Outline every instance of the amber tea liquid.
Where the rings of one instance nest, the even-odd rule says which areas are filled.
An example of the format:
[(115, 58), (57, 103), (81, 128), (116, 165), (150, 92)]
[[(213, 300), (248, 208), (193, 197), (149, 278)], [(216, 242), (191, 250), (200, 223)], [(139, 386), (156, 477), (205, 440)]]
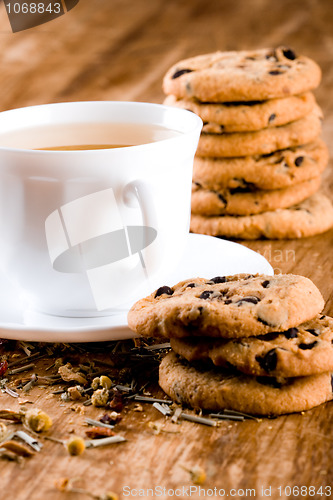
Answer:
[(5, 147), (19, 149), (45, 150), (60, 151), (76, 151), (119, 148), (150, 143), (174, 137), (180, 135), (180, 133), (158, 125), (125, 123), (93, 123), (66, 123), (62, 124), (28, 127), (0, 134), (0, 147)]

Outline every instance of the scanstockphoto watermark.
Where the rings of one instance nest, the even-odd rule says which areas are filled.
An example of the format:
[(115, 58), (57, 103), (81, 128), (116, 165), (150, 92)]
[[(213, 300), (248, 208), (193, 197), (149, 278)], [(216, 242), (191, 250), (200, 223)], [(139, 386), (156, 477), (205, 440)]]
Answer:
[(13, 33), (29, 29), (48, 22), (61, 16), (75, 7), (79, 2), (79, 0), (39, 0), (35, 1), (17, 0), (3, 0)]
[(123, 497), (134, 498), (138, 497), (139, 498), (173, 498), (171, 497), (180, 498), (192, 497), (197, 498), (199, 497), (204, 498), (223, 498), (227, 497), (238, 498), (255, 498), (257, 493), (255, 489), (251, 488), (245, 489), (240, 488), (238, 489), (233, 488), (229, 489), (220, 488), (216, 487), (212, 488), (204, 488), (200, 486), (190, 485), (192, 486), (184, 486), (176, 488), (169, 488), (159, 485), (152, 488), (133, 488), (129, 486), (124, 486), (122, 492)]
[(204, 488), (200, 486), (190, 485), (192, 486), (184, 486), (176, 488), (169, 488), (161, 486), (156, 486), (153, 488), (132, 488), (129, 486), (124, 486), (122, 491), (123, 497), (136, 498), (136, 497), (151, 498), (155, 497), (166, 498), (184, 498), (188, 497), (199, 498), (268, 498), (276, 499), (281, 498), (332, 498), (332, 485), (326, 485), (315, 486), (309, 485), (280, 485), (275, 487), (270, 485), (262, 485), (256, 488), (233, 488), (227, 489), (215, 487), (213, 488)]

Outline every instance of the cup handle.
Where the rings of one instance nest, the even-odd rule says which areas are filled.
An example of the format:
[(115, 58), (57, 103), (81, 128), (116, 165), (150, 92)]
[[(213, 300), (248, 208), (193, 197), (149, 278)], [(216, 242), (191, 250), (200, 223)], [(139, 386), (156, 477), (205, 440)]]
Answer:
[[(123, 192), (123, 199), (125, 204), (132, 208), (137, 208), (139, 204), (142, 217), (142, 227), (134, 226), (126, 226), (131, 253), (138, 253), (139, 257), (147, 279), (155, 272), (158, 267), (159, 260), (158, 255), (160, 251), (158, 238), (156, 209), (155, 208), (151, 193), (151, 187), (140, 180), (135, 180), (127, 184)], [(155, 245), (151, 244), (155, 241)]]
[(155, 229), (157, 232), (157, 221), (156, 212), (153, 200), (151, 195), (151, 191), (147, 185), (140, 180), (132, 181), (125, 186), (123, 193), (123, 199), (126, 205), (132, 208), (137, 208), (138, 203), (139, 205), (142, 215), (143, 225), (146, 227)]

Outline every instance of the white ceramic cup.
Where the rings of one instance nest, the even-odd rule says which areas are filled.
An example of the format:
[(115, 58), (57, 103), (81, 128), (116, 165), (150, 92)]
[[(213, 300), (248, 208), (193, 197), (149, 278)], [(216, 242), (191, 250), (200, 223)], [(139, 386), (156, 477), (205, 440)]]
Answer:
[[(44, 313), (66, 316), (95, 316), (115, 313), (161, 284), (170, 270), (174, 269), (182, 254), (189, 230), (192, 165), (202, 125), (200, 118), (188, 111), (150, 103), (118, 102), (77, 102), (42, 105), (0, 112), (0, 264), (9, 279), (16, 284), (31, 308)], [(75, 130), (75, 124), (88, 124), (93, 128), (96, 123), (115, 124), (116, 134), (109, 142), (120, 144), (136, 144), (131, 135), (131, 125), (145, 129), (148, 124), (165, 128), (167, 138), (162, 134), (153, 142), (141, 144), (113, 149), (74, 151), (34, 150), (55, 145), (78, 143), (68, 130)], [(50, 125), (57, 127), (55, 144), (44, 143), (43, 128), (47, 130)], [(37, 138), (33, 133), (34, 128), (40, 131)], [(61, 136), (62, 129), (66, 130), (66, 137)]]

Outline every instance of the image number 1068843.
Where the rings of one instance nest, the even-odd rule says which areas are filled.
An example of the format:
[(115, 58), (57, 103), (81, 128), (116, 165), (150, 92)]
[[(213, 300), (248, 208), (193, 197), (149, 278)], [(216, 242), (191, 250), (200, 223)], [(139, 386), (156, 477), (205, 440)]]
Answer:
[(38, 25), (46, 23), (61, 16), (76, 6), (79, 2), (79, 0), (38, 0), (34, 1), (16, 0), (4, 0), (5, 6), (12, 30), (14, 33), (38, 26)]

